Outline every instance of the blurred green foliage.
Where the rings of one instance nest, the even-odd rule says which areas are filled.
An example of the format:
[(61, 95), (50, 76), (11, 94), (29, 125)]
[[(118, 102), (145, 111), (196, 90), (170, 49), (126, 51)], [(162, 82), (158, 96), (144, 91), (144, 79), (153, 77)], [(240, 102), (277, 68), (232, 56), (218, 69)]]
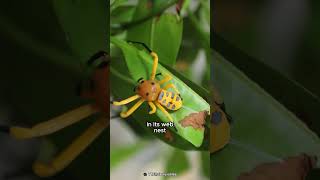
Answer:
[(257, 165), (261, 163), (279, 161), (283, 158), (304, 153), (311, 155), (315, 155), (319, 157), (320, 140), (316, 134), (306, 127), (304, 123), (282, 105), (278, 101), (268, 94), (255, 83), (246, 76), (241, 71), (224, 59), (224, 57), (215, 52), (214, 55), (214, 77), (213, 81), (215, 85), (220, 91), (225, 100), (228, 112), (232, 116), (234, 121), (232, 125), (231, 136), (231, 142), (225, 148), (218, 152), (211, 155), (211, 178), (225, 179), (228, 180), (234, 179), (242, 173), (249, 171)]
[[(186, 153), (185, 151), (182, 151), (178, 149), (176, 149), (175, 148), (169, 157), (167, 162), (166, 163), (166, 168), (165, 172), (170, 173), (176, 173), (177, 175), (182, 174), (190, 169), (190, 165), (191, 166), (187, 158)], [(162, 179), (169, 179), (169, 176), (165, 177)], [(178, 162), (180, 163), (175, 163)]]
[[(320, 125), (318, 121), (320, 87), (317, 78), (319, 74), (320, 63), (317, 51), (319, 39), (317, 35), (319, 27), (318, 14), (319, 5), (318, 1), (300, 1), (296, 3), (275, 1), (255, 1), (246, 0), (225, 2), (218, 0), (213, 10), (215, 29), (213, 36), (213, 49), (219, 52), (214, 55), (213, 82), (219, 89), (225, 100), (226, 106), (234, 121), (232, 129), (232, 141), (226, 148), (211, 157), (212, 178), (233, 179), (243, 172), (249, 171), (258, 164), (263, 162), (278, 161), (282, 158), (305, 152), (319, 157), (319, 143)], [(273, 59), (269, 57), (280, 57), (284, 54), (290, 59)], [(275, 43), (271, 47), (266, 45), (271, 42)], [(278, 44), (284, 45), (281, 47), (275, 46)], [(220, 168), (228, 169), (223, 172)], [(275, 54), (274, 47), (278, 48)], [(313, 173), (310, 177), (316, 177)], [(291, 129), (295, 126), (295, 130)]]
[(145, 142), (141, 142), (139, 143), (123, 147), (115, 148), (110, 152), (110, 170), (111, 170), (129, 157), (133, 155), (144, 148), (146, 143)]
[[(90, 21), (90, 24), (83, 23), (73, 30), (77, 33), (82, 33), (83, 36), (73, 36), (75, 32), (70, 30), (68, 37), (66, 34), (67, 29), (60, 23), (59, 15), (55, 8), (70, 10), (68, 13), (73, 13), (73, 17), (68, 15), (71, 27), (77, 20), (81, 19), (81, 3), (77, 1), (69, 1), (74, 4), (61, 4), (54, 6), (51, 0), (42, 1), (36, 0), (25, 2), (17, 2), (15, 1), (1, 2), (0, 25), (0, 30), (2, 43), (2, 60), (0, 68), (1, 78), (1, 89), (5, 91), (7, 96), (17, 108), (21, 110), (24, 118), (14, 124), (29, 126), (42, 122), (88, 102), (80, 98), (76, 95), (75, 87), (84, 77), (85, 68), (83, 65), (85, 59), (92, 53), (108, 46), (106, 37), (108, 18), (108, 5), (103, 1), (92, 1), (90, 4), (93, 10), (99, 10), (86, 15), (87, 22)], [(107, 155), (108, 147), (105, 145), (108, 139), (108, 132), (106, 132), (96, 141), (64, 171), (55, 177), (57, 179), (62, 179), (66, 177), (77, 179), (105, 179), (108, 177), (107, 170)], [(47, 137), (54, 143), (58, 151), (63, 150), (67, 146), (97, 118), (95, 116), (80, 123)], [(104, 39), (104, 46), (99, 48), (96, 46), (95, 41), (87, 42), (86, 37), (94, 34), (99, 40)], [(94, 24), (100, 26), (104, 24), (101, 34), (97, 34), (97, 29)], [(73, 48), (69, 41), (77, 41), (78, 48)], [(89, 47), (92, 47), (88, 49), (80, 49)], [(76, 11), (71, 11), (72, 7)], [(84, 45), (80, 43), (88, 43)]]

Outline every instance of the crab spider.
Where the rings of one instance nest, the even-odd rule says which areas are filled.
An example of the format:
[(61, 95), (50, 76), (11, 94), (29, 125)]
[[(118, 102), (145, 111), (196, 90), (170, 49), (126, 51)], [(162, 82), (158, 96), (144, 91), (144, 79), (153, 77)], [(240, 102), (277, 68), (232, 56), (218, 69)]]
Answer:
[[(162, 88), (161, 85), (171, 80), (173, 78), (169, 75), (166, 75), (162, 80), (158, 81), (155, 79), (156, 75), (160, 75), (162, 73), (156, 74), (158, 62), (158, 55), (154, 52), (149, 49), (144, 43), (138, 42), (130, 41), (128, 42), (137, 43), (143, 45), (149, 52), (153, 59), (153, 64), (150, 79), (145, 80), (141, 77), (138, 81), (138, 85), (134, 89), (136, 94), (128, 98), (121, 101), (115, 101), (111, 104), (118, 106), (125, 105), (138, 99), (138, 101), (130, 109), (125, 112), (123, 112), (119, 115), (123, 118), (125, 118), (129, 116), (143, 104), (141, 103), (147, 102), (151, 109), (150, 114), (156, 113), (157, 108), (164, 113), (169, 120), (173, 121), (172, 117), (166, 109), (175, 111), (180, 109), (182, 106), (182, 99), (178, 90), (173, 83), (168, 84)], [(170, 87), (176, 92), (167, 91)]]

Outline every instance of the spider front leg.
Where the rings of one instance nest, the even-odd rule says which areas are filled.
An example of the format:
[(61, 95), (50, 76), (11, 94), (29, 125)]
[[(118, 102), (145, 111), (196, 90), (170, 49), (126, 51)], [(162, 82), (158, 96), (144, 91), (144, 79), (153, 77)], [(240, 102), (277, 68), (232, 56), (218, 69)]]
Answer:
[(155, 79), (156, 73), (158, 62), (158, 55), (154, 52), (152, 52), (150, 53), (153, 58), (153, 65), (150, 79), (153, 80)]
[(162, 105), (157, 102), (155, 102), (156, 106), (168, 117), (171, 122), (173, 122), (173, 120), (170, 114), (164, 109)]
[(123, 118), (125, 118), (132, 114), (145, 100), (141, 99), (139, 101), (127, 111), (125, 112), (123, 112), (119, 115)]
[(149, 52), (153, 59), (153, 65), (151, 75), (150, 80), (154, 80), (156, 75), (156, 73), (158, 62), (158, 55), (149, 48), (145, 43), (141, 42), (131, 41), (127, 41), (129, 42), (139, 44), (143, 46), (144, 46), (145, 49)]
[(141, 96), (137, 95), (133, 95), (135, 96), (132, 96), (124, 100), (117, 102), (119, 101), (113, 101), (112, 104), (116, 106), (124, 105), (129, 103), (139, 98)]

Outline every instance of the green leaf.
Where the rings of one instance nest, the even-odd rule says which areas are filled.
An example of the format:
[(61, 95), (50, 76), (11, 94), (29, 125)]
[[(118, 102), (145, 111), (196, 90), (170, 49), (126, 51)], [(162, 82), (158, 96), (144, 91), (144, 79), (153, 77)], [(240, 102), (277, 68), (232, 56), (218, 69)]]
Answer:
[(225, 148), (218, 152), (211, 155), (211, 172), (212, 178), (228, 180), (233, 180), (242, 173), (252, 170), (255, 166), (261, 163), (268, 162), (279, 161), (285, 157), (297, 155), (301, 153), (306, 153), (310, 155), (317, 155), (319, 158), (320, 141), (318, 137), (309, 129), (295, 116), (262, 89), (255, 83), (249, 79), (240, 71), (224, 59), (221, 55), (214, 53), (214, 79), (213, 83), (219, 90), (225, 100), (226, 107), (228, 112), (233, 118), (234, 122), (231, 131), (232, 140)]
[[(142, 42), (146, 44), (152, 50), (157, 53), (161, 62), (168, 65), (173, 65), (175, 64), (180, 47), (182, 38), (183, 22), (182, 18), (176, 15), (172, 14), (165, 13), (158, 17), (155, 17), (140, 24), (128, 30), (127, 35), (127, 40)], [(152, 10), (151, 8), (148, 8), (148, 2), (141, 0), (138, 5), (133, 19), (138, 19), (142, 17)]]
[(190, 9), (190, 3), (191, 5), (190, 1), (191, 2), (190, 0), (184, 0), (180, 11), (180, 14), (184, 15), (187, 14), (189, 7)]
[(180, 47), (182, 38), (183, 22), (183, 21), (179, 16), (171, 14), (164, 14), (159, 17), (159, 19), (153, 19), (152, 30), (152, 34), (150, 34), (150, 40), (149, 42), (153, 51), (158, 52), (159, 57), (161, 62), (168, 65), (173, 65), (175, 64)]
[[(166, 168), (165, 172), (170, 173), (175, 173), (178, 175), (179, 175), (190, 169), (190, 164), (187, 157), (186, 152), (178, 149), (174, 149), (171, 154), (166, 163)], [(169, 179), (170, 176), (167, 176), (163, 179)]]
[[(175, 123), (179, 135), (187, 140), (197, 147), (201, 146), (203, 140), (204, 134), (204, 129), (195, 129), (191, 126), (183, 127), (179, 122), (192, 113), (198, 113), (196, 112), (206, 111), (210, 112), (210, 107), (208, 103), (188, 86), (182, 81), (175, 76), (159, 64), (157, 69), (157, 73), (162, 73), (164, 77), (166, 75), (170, 75), (174, 78), (169, 82), (174, 84), (180, 92), (183, 99), (183, 105), (181, 109), (170, 113)], [(140, 50), (129, 44), (124, 41), (120, 40), (116, 38), (111, 38), (112, 45), (113, 44), (121, 49), (124, 55), (128, 70), (133, 80), (137, 80), (141, 77), (148, 78), (151, 72), (153, 61), (150, 55), (144, 51)], [(164, 122), (170, 122), (167, 118), (161, 111), (157, 111), (157, 116)], [(126, 96), (121, 98), (127, 98)]]
[(163, 64), (162, 65), (167, 69), (174, 75), (184, 82), (195, 91), (203, 98), (208, 101), (207, 99), (209, 96), (209, 91), (206, 89), (198, 85), (192, 81), (190, 80), (186, 77), (178, 72), (173, 68), (167, 65)]
[(136, 6), (131, 6), (127, 5), (129, 6), (123, 6), (119, 7), (111, 13), (110, 12), (111, 16), (110, 18), (112, 23), (111, 26), (118, 26), (119, 24), (129, 22), (132, 18), (135, 11)]
[(56, 0), (52, 2), (58, 18), (60, 23), (62, 27), (65, 32), (68, 43), (74, 53), (79, 59), (79, 61), (84, 63), (95, 53), (101, 50), (109, 51), (108, 45), (109, 39), (109, 4), (105, 1), (101, 0), (85, 1), (72, 1)]
[(110, 7), (110, 12), (113, 13), (113, 11), (122, 6), (127, 5), (128, 1), (129, 0), (112, 0), (114, 1), (110, 1), (111, 9)]

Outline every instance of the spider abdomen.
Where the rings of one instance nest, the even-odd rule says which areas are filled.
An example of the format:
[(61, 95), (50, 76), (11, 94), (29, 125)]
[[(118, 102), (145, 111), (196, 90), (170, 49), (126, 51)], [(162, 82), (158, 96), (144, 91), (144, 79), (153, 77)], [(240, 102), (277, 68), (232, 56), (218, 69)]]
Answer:
[(162, 89), (159, 94), (157, 101), (166, 108), (170, 110), (175, 110), (173, 111), (180, 109), (182, 106), (182, 100), (179, 94)]

